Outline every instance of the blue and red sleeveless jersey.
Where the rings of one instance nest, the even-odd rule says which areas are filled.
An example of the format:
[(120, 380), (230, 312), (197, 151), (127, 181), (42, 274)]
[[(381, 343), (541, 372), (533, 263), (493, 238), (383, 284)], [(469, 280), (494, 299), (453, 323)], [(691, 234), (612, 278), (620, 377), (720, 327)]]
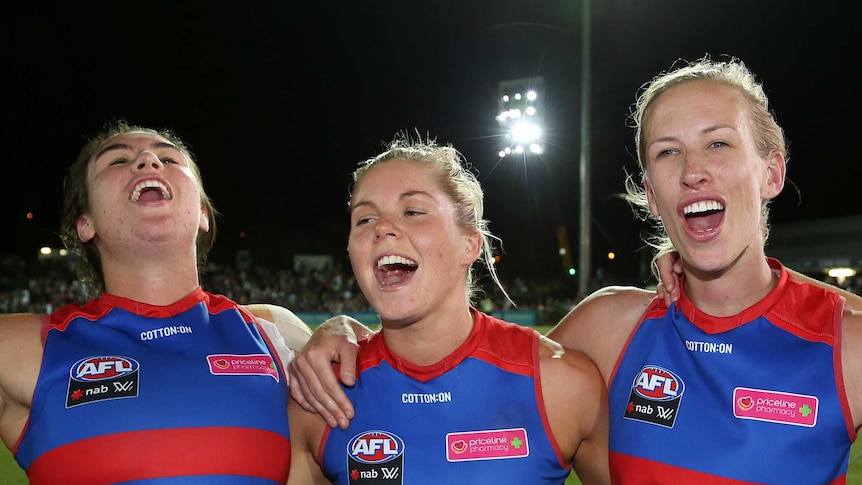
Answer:
[(663, 483), (732, 484), (844, 484), (851, 444), (856, 438), (843, 384), (840, 335), (844, 299), (835, 293), (809, 284), (795, 283), (777, 260), (769, 259), (770, 266), (779, 274), (778, 286), (763, 299), (738, 315), (718, 318), (699, 311), (685, 295), (669, 308), (656, 298), (629, 339), (613, 374), (609, 389), (611, 473), (616, 483), (634, 484)]
[(290, 461), (289, 433), (286, 410), (288, 394), (284, 373), (274, 350), (255, 324), (253, 316), (228, 299), (197, 290), (170, 306), (153, 306), (106, 294), (80, 307), (72, 304), (54, 312), (43, 331), (44, 355), (27, 425), (13, 453), (33, 484), (95, 485), (119, 483), (152, 484), (283, 484), (287, 479)]
[(360, 345), (359, 376), (355, 386), (345, 389), (355, 408), (355, 416), (347, 430), (327, 428), (321, 447), (321, 462), (326, 476), (336, 484), (385, 484), (434, 485), (445, 484), (498, 485), (502, 483), (563, 484), (570, 471), (550, 431), (544, 409), (539, 372), (539, 336), (537, 332), (474, 311), (474, 327), (467, 341), (444, 360), (430, 366), (417, 366), (394, 355), (386, 347), (382, 332)]

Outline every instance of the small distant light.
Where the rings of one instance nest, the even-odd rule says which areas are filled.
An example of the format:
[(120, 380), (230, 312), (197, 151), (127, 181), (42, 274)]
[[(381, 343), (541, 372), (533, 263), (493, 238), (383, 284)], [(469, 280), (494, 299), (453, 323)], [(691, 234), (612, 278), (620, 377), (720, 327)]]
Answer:
[(530, 90), (527, 94), (527, 99), (533, 101), (531, 100), (535, 100), (537, 98), (537, 94), (534, 90)]
[(246, 233), (245, 231), (241, 231), (239, 234), (239, 236), (242, 240), (243, 239), (246, 237)]
[(526, 113), (528, 116), (532, 116), (535, 115), (536, 111), (536, 109), (534, 106), (530, 106), (526, 108)]
[(515, 100), (520, 100), (522, 97), (520, 93), (516, 93), (515, 96), (514, 94)]
[(29, 221), (30, 220), (34, 219), (35, 216), (34, 215), (32, 212), (28, 212), (26, 215), (26, 217)]
[(63, 248), (59, 250), (59, 254), (64, 257), (68, 255), (68, 250), (64, 248)]
[(564, 256), (567, 252), (565, 248), (560, 248), (559, 251), (559, 255)]
[(576, 273), (576, 269), (574, 268), (570, 268), (568, 269), (568, 273), (570, 276), (574, 276)]
[(502, 158), (506, 156), (506, 151), (502, 150), (498, 153), (498, 155), (501, 159)]
[(614, 260), (615, 258), (615, 254), (614, 252), (610, 252), (607, 254), (607, 258), (610, 260)]
[(539, 154), (543, 153), (543, 149), (541, 145), (535, 144), (531, 144), (530, 147), (530, 152), (537, 154)]
[(499, 255), (495, 255), (493, 258), (493, 261), (495, 264), (499, 262), (501, 258), (500, 257)]
[(505, 154), (510, 154), (512, 150), (511, 151), (511, 147), (506, 147), (504, 150)]
[(516, 145), (515, 151), (516, 153), (521, 154), (525, 151), (524, 150), (523, 146), (519, 145), (517, 147)]
[(46, 246), (42, 247), (39, 251), (41, 255), (49, 255), (52, 253), (52, 249), (50, 247)]
[(504, 102), (508, 102), (510, 99), (508, 95), (503, 95), (502, 100)]

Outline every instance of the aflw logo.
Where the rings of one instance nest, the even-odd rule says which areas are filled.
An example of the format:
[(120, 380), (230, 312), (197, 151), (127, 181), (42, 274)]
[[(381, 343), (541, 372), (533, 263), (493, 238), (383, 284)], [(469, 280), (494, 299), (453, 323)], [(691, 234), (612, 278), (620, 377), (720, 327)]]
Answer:
[(679, 410), (680, 402), (686, 386), (680, 376), (669, 370), (656, 366), (644, 366), (633, 381), (628, 403), (626, 407), (624, 417), (628, 419), (632, 419), (662, 426), (672, 428)]
[(347, 445), (348, 484), (353, 485), (366, 485), (384, 483), (388, 485), (398, 485), (403, 483), (403, 472), (405, 445), (402, 439), (393, 433), (379, 430), (361, 432), (354, 436)]
[(140, 365), (136, 360), (127, 357), (113, 356), (86, 357), (72, 365), (69, 371), (69, 382), (66, 403), (67, 408), (84, 404), (120, 398), (137, 397)]

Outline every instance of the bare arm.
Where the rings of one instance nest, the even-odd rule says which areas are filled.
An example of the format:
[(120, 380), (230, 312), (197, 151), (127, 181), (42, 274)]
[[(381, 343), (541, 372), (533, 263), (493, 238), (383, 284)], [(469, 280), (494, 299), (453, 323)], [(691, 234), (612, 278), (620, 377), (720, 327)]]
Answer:
[(331, 483), (324, 475), (316, 454), (319, 450), (325, 426), (324, 422), (319, 415), (306, 411), (291, 399), (288, 404), (288, 413), (291, 436), (291, 462), (288, 485), (314, 485)]
[(608, 287), (597, 291), (585, 299), (573, 309), (548, 333), (548, 337), (571, 349), (583, 352), (595, 363), (607, 383), (617, 359), (631, 332), (642, 316), (656, 293), (633, 287)]
[(606, 388), (601, 375), (595, 365), (582, 353), (567, 349), (544, 337), (540, 351), (542, 393), (549, 422), (555, 438), (564, 456), (571, 461), (578, 477), (585, 485), (610, 483), (608, 452), (608, 405)]
[(354, 319), (346, 316), (338, 316), (325, 321), (314, 333), (304, 348), (288, 366), (291, 381), (290, 392), (298, 404), (308, 411), (319, 413), (330, 427), (339, 426), (346, 429), (354, 414), (353, 406), (343, 391), (332, 367), (333, 363), (340, 363), (339, 379), (346, 385), (354, 385), (356, 378), (357, 339), (365, 340), (375, 333)]
[(41, 340), (41, 315), (33, 314), (12, 314), (0, 316), (0, 437), (9, 449), (13, 447), (23, 431), (28, 417), (43, 354)]
[(270, 304), (249, 304), (244, 307), (257, 317), (273, 323), (284, 340), (287, 347), (295, 352), (301, 350), (312, 334), (312, 330), (297, 316), (291, 311), (281, 306)]

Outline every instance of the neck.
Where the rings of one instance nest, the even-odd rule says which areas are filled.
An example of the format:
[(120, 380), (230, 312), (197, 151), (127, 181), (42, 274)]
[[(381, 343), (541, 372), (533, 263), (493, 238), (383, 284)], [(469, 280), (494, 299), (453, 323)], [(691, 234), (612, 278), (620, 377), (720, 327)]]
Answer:
[(761, 256), (759, 260), (751, 263), (735, 264), (718, 273), (700, 272), (694, 269), (685, 268), (685, 289), (686, 295), (696, 308), (712, 316), (721, 317), (736, 315), (758, 302), (774, 289), (778, 281), (775, 277), (765, 258)]
[(106, 293), (130, 299), (143, 303), (162, 306), (172, 304), (196, 289), (199, 285), (195, 254), (171, 252), (165, 251), (139, 252), (133, 256), (118, 257), (108, 252), (102, 252), (102, 261)]
[(383, 334), (387, 347), (395, 354), (415, 364), (425, 366), (434, 364), (442, 360), (453, 352), (468, 339), (473, 327), (473, 315), (469, 312), (469, 308), (466, 304), (460, 308), (450, 311), (439, 312), (422, 318), (410, 324), (400, 323), (382, 320)]

